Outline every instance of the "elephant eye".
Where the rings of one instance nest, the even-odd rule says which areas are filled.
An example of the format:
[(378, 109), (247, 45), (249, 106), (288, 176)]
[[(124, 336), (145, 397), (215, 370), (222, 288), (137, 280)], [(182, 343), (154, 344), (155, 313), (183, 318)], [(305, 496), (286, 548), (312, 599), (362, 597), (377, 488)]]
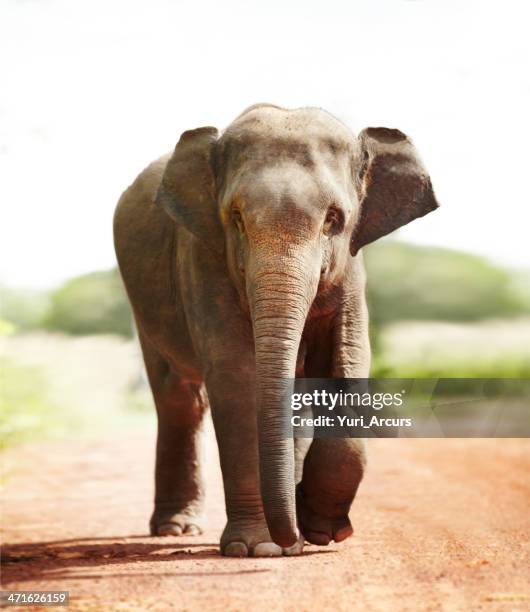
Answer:
[(326, 235), (335, 235), (341, 232), (344, 226), (344, 216), (342, 212), (338, 209), (333, 206), (328, 209), (324, 223), (323, 230)]
[(232, 219), (238, 230), (239, 234), (244, 234), (245, 228), (244, 230), (244, 225), (242, 217), (240, 210), (236, 209), (232, 209)]

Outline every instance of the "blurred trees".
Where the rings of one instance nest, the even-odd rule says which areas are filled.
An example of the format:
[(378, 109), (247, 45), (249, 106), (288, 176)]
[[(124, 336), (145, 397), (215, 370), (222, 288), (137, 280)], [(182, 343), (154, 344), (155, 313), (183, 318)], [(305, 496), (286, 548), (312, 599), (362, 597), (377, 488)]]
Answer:
[(52, 292), (50, 298), (50, 307), (43, 320), (43, 327), (50, 330), (62, 331), (73, 335), (114, 333), (119, 335), (128, 336), (132, 335), (131, 313), (121, 278), (117, 270), (96, 272), (78, 277), (68, 281), (58, 289)]
[(496, 266), (479, 256), (440, 248), (422, 247), (395, 241), (382, 241), (364, 249), (368, 277), (367, 291), (372, 321), (380, 325), (395, 320), (424, 320), (473, 321), (489, 318), (506, 318), (530, 312), (528, 299), (510, 271)]
[(376, 356), (380, 351), (381, 330), (388, 323), (405, 320), (433, 320), (467, 322), (491, 318), (508, 318), (530, 313), (530, 293), (524, 293), (520, 275), (490, 263), (483, 257), (458, 251), (440, 248), (419, 246), (391, 240), (383, 240), (363, 249), (367, 276), (367, 298), (370, 315), (370, 334), (373, 351)]
[[(372, 328), (376, 349), (378, 329), (388, 323), (399, 320), (426, 320), (471, 321), (489, 318), (506, 318), (530, 313), (530, 293), (528, 272), (512, 272), (494, 265), (481, 257), (447, 249), (417, 246), (395, 241), (383, 240), (364, 249), (368, 278), (367, 290)], [(130, 309), (119, 273), (114, 269), (80, 276), (66, 282), (59, 288), (50, 292), (23, 291), (0, 288), (0, 318), (13, 324), (20, 330), (43, 328), (77, 335), (83, 334), (113, 333), (125, 336), (132, 334)]]
[(0, 288), (0, 319), (14, 324), (15, 328), (22, 331), (39, 328), (75, 335), (96, 334), (116, 334), (124, 336), (132, 336), (131, 313), (123, 285), (117, 269), (107, 271), (99, 271), (77, 277), (67, 281), (60, 287), (49, 292), (23, 291)]
[(17, 289), (13, 289), (5, 287), (0, 287), (0, 319), (9, 322), (19, 329), (28, 330), (41, 327), (46, 312), (49, 307), (49, 296), (47, 292), (33, 290)]

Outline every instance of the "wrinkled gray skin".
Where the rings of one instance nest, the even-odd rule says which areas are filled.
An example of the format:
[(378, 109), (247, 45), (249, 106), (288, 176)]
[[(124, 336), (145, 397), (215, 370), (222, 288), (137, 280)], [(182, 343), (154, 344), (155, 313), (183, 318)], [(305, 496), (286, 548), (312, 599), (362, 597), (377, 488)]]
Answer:
[(228, 521), (221, 538), (221, 552), (229, 556), (298, 554), (303, 540), (322, 545), (343, 540), (353, 532), (347, 515), (363, 474), (365, 459), (363, 442), (351, 439), (317, 439), (296, 444), (280, 435), (280, 380), (291, 377), (368, 377), (370, 360), (364, 272), (360, 247), (437, 207), (428, 176), (410, 140), (398, 130), (369, 128), (356, 137), (332, 115), (314, 107), (291, 110), (259, 104), (246, 110), (221, 135), (211, 126), (183, 133), (172, 155), (162, 157), (145, 169), (121, 197), (115, 216), (115, 245), (121, 272), (131, 302), (158, 415), (155, 506), (150, 523), (153, 535), (200, 533), (203, 516), (204, 487), (201, 472), (200, 443), (204, 413), (210, 405), (219, 447)]

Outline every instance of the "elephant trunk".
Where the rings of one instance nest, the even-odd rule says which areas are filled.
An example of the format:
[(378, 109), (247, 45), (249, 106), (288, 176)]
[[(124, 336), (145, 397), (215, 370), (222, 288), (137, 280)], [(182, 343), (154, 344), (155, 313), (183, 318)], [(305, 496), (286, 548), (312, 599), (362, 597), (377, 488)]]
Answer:
[(311, 268), (306, 257), (269, 257), (255, 261), (254, 272), (249, 276), (252, 280), (249, 290), (255, 341), (259, 453), (260, 463), (260, 484), (265, 516), (272, 540), (280, 546), (288, 547), (294, 544), (297, 538), (295, 503), (294, 450), (292, 437), (287, 435), (285, 425), (289, 423), (289, 416), (284, 405), (286, 379), (294, 379), (300, 341), (308, 311), (316, 293), (318, 278), (313, 283), (308, 273)]

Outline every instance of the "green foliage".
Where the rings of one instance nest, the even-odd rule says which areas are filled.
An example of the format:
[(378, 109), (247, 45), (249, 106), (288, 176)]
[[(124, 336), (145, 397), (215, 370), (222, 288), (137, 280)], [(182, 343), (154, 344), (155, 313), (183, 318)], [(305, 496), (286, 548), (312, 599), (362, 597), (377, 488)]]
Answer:
[(38, 368), (26, 367), (16, 365), (3, 358), (0, 362), (0, 371), (2, 392), (0, 394), (0, 447), (16, 444), (60, 429), (60, 416), (57, 407), (50, 401), (45, 377)]
[(94, 334), (116, 334), (124, 336), (132, 336), (131, 310), (117, 269), (109, 271), (96, 272), (74, 278), (52, 293), (50, 297), (50, 308), (42, 323), (46, 329), (65, 332), (73, 335)]
[(498, 378), (515, 379), (530, 379), (530, 360), (524, 355), (513, 353), (500, 354), (497, 358), (484, 357), (479, 354), (463, 356), (465, 357), (440, 355), (435, 345), (433, 350), (427, 359), (413, 358), (402, 358), (395, 352), (389, 354), (380, 349), (374, 356), (370, 375), (375, 378), (459, 378), (494, 379)]
[[(80, 339), (51, 335), (45, 336), (41, 332), (20, 337), (14, 336), (6, 340), (7, 354), (11, 351), (10, 357), (0, 356), (0, 449), (35, 440), (96, 436), (126, 429), (146, 429), (154, 425), (152, 400), (146, 386), (138, 384), (133, 388), (127, 384), (132, 374), (138, 370), (140, 364), (129, 358), (132, 342), (116, 338), (93, 337)], [(39, 350), (30, 362), (21, 361), (20, 348), (26, 348), (30, 353), (33, 346), (37, 350), (44, 342), (47, 348), (39, 354)], [(118, 378), (108, 375), (109, 369), (121, 354), (122, 362), (131, 362), (123, 368), (118, 368)]]
[(41, 326), (44, 317), (49, 306), (49, 295), (44, 291), (38, 291), (0, 287), (0, 318), (11, 323), (17, 328), (24, 330), (35, 329)]
[(489, 319), (485, 321), (457, 323), (426, 321), (397, 322), (385, 326), (380, 334), (378, 350), (374, 355), (372, 370), (373, 376), (395, 378), (479, 378), (530, 379), (530, 316), (510, 319)]
[(16, 328), (16, 327), (12, 322), (4, 320), (0, 318), (0, 337), (10, 335), (15, 332)]
[(395, 320), (426, 320), (473, 321), (489, 318), (507, 318), (530, 312), (530, 302), (516, 286), (510, 271), (498, 267), (478, 256), (440, 248), (420, 247), (393, 241), (381, 241), (365, 249), (365, 259), (368, 275), (367, 291), (371, 318), (376, 327)]

